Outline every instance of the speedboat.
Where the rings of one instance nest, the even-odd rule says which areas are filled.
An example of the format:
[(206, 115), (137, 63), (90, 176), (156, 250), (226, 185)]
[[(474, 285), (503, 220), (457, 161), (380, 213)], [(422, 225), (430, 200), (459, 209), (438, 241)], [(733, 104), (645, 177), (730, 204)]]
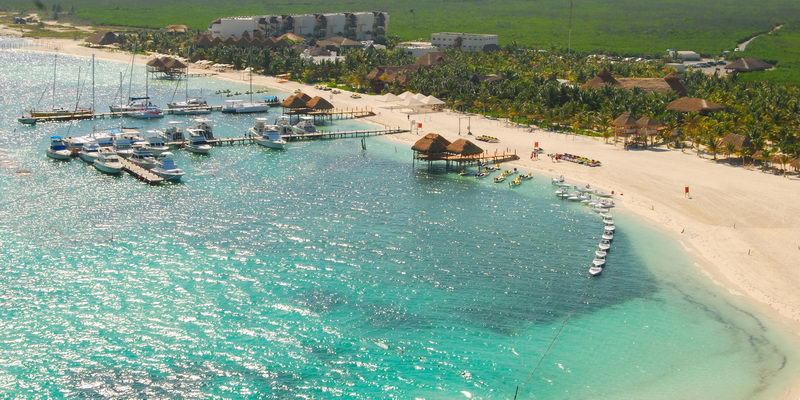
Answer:
[(598, 246), (599, 249), (604, 251), (608, 251), (610, 249), (611, 245), (610, 241), (608, 240), (601, 240), (601, 241)]
[(256, 118), (256, 124), (248, 131), (256, 137), (255, 142), (259, 145), (273, 149), (281, 150), (285, 149), (286, 142), (282, 137), (280, 131), (279, 126), (275, 125), (267, 125), (267, 118)]
[(83, 161), (91, 165), (99, 156), (100, 147), (97, 142), (91, 142), (82, 146), (82, 147), (78, 155)]
[(528, 173), (520, 176), (524, 180), (529, 180), (534, 178), (533, 173)]
[(563, 175), (556, 178), (552, 178), (551, 181), (551, 182), (553, 185), (566, 183), (565, 182), (565, 179)]
[(613, 201), (609, 200), (603, 200), (597, 203), (597, 207), (604, 208), (613, 208), (615, 205)]
[(607, 198), (612, 197), (612, 195), (611, 193), (595, 191), (594, 195), (595, 194), (597, 196)]
[(494, 183), (499, 183), (503, 182), (506, 178), (506, 176), (505, 174), (501, 174), (500, 176), (493, 178)]
[(595, 266), (593, 265), (589, 270), (589, 274), (594, 277), (599, 275), (603, 272), (603, 268), (599, 266)]
[(169, 152), (169, 148), (166, 144), (163, 138), (159, 136), (153, 136), (149, 137), (145, 140), (146, 148), (150, 150), (153, 154), (153, 155), (158, 156), (165, 152)]
[(613, 225), (606, 225), (604, 229), (607, 232), (614, 232), (615, 230), (615, 225), (611, 224)]
[(310, 116), (302, 116), (299, 121), (294, 127), (295, 133), (304, 134), (316, 133), (317, 132), (316, 128), (314, 124), (314, 118)]
[(186, 146), (185, 149), (190, 152), (197, 154), (208, 155), (212, 147), (207, 141), (205, 137), (200, 135), (196, 133), (194, 129), (189, 130), (190, 133), (189, 142)]
[(99, 154), (98, 158), (94, 161), (93, 166), (100, 171), (104, 173), (113, 175), (121, 173), (123, 166), (120, 160), (120, 158), (116, 153), (109, 151), (104, 151)]
[(614, 220), (611, 218), (604, 218), (603, 221), (604, 225), (609, 226), (609, 225), (613, 226), (614, 224)]
[(115, 153), (121, 157), (128, 158), (132, 156), (134, 151), (133, 146), (132, 147), (133, 141), (130, 139), (118, 139), (113, 142), (113, 149)]
[(518, 177), (508, 184), (512, 187), (516, 187), (522, 184), (522, 178), (520, 177)]
[(46, 151), (46, 155), (51, 158), (57, 160), (66, 161), (71, 160), (72, 155), (72, 151), (68, 149), (63, 140), (61, 136), (52, 136), (50, 145)]
[(613, 218), (612, 214), (607, 212), (604, 212), (600, 214), (601, 217), (605, 219), (611, 219)]
[(156, 159), (153, 154), (149, 149), (145, 148), (136, 148), (131, 156), (130, 161), (146, 169), (150, 169), (156, 167), (158, 164)]
[(572, 201), (580, 201), (581, 199), (579, 194), (575, 192), (572, 193), (571, 192), (567, 198), (567, 200)]
[(604, 258), (607, 256), (607, 252), (602, 250), (599, 250), (595, 251), (595, 256), (598, 258)]
[(603, 240), (607, 240), (609, 241), (613, 240), (614, 236), (615, 235), (611, 232), (605, 231), (601, 237)]
[(267, 103), (245, 102), (241, 100), (226, 100), (226, 104), (222, 107), (221, 111), (224, 113), (233, 113), (237, 114), (246, 113), (252, 113), (267, 112), (270, 107)]
[(179, 181), (182, 177), (184, 175), (184, 171), (182, 169), (178, 168), (171, 156), (171, 153), (162, 153), (166, 156), (161, 159), (156, 167), (151, 169), (151, 173), (152, 172), (168, 181), (173, 182)]
[(593, 190), (588, 183), (585, 187), (581, 187), (577, 186), (573, 187), (578, 191), (584, 193), (592, 193), (593, 191)]

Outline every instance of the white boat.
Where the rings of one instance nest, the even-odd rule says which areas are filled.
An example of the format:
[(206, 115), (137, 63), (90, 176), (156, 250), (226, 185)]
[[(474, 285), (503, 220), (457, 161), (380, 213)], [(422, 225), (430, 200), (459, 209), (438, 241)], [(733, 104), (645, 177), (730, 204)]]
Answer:
[(61, 136), (52, 136), (50, 145), (46, 151), (46, 155), (51, 158), (57, 160), (66, 161), (71, 160), (72, 156), (72, 151), (68, 149), (63, 140)]
[(591, 266), (589, 270), (589, 274), (594, 277), (599, 275), (603, 272), (603, 268), (599, 266)]
[(612, 219), (613, 217), (613, 215), (612, 214), (608, 212), (605, 212), (600, 214), (600, 216), (604, 219)]
[(84, 144), (78, 154), (79, 158), (88, 164), (92, 164), (99, 156), (100, 146), (95, 142), (89, 142), (91, 143)]
[(603, 221), (604, 225), (608, 226), (609, 225), (614, 225), (614, 220), (609, 218), (608, 219), (604, 218)]
[(611, 245), (609, 241), (607, 240), (603, 240), (599, 243), (598, 247), (600, 250), (607, 251), (610, 249)]
[(131, 156), (130, 161), (146, 169), (150, 169), (156, 167), (158, 164), (153, 152), (146, 148), (136, 148)]
[(567, 196), (567, 200), (572, 201), (580, 201), (581, 199), (579, 194), (577, 193), (570, 193), (568, 197)]
[(208, 140), (214, 139), (213, 130), (210, 124), (212, 121), (208, 119), (202, 118), (194, 119), (196, 125), (192, 128), (188, 130), (196, 135), (201, 136)]
[(171, 153), (163, 153), (169, 155), (162, 158), (156, 167), (151, 169), (151, 173), (152, 172), (168, 181), (173, 182), (179, 181), (185, 173), (182, 169), (178, 168), (171, 156)]
[(559, 189), (554, 192), (554, 194), (558, 196), (559, 195), (561, 195), (567, 193), (567, 191), (563, 189)]
[(606, 260), (602, 258), (595, 258), (592, 262), (593, 265), (596, 266), (602, 267), (606, 262)]
[(128, 158), (132, 156), (134, 151), (133, 145), (133, 141), (130, 139), (118, 139), (113, 141), (113, 151), (121, 157)]
[(123, 168), (122, 164), (118, 155), (113, 152), (107, 151), (103, 151), (105, 152), (100, 152), (99, 156), (92, 165), (100, 171), (107, 174), (112, 174), (112, 175), (121, 173)]
[(612, 197), (612, 195), (611, 193), (603, 192), (599, 192), (597, 190), (594, 194), (597, 196), (607, 198)]
[(159, 136), (166, 142), (180, 142), (185, 140), (184, 131), (178, 126), (183, 123), (179, 121), (169, 121), (167, 129), (162, 132), (158, 132), (158, 136)]
[(603, 213), (607, 211), (607, 209), (596, 206), (595, 206), (591, 209), (594, 211), (598, 213)]
[(196, 134), (192, 128), (188, 131), (190, 132), (189, 141), (185, 148), (188, 151), (197, 154), (208, 155), (212, 147), (207, 141), (205, 137), (200, 135)]
[(169, 152), (169, 148), (166, 144), (163, 138), (159, 136), (148, 137), (145, 141), (146, 145), (147, 150), (148, 149), (152, 152), (154, 156), (158, 156), (165, 152)]
[(113, 105), (110, 106), (110, 112), (131, 112), (139, 110), (148, 109), (158, 109), (158, 107), (152, 104), (149, 97), (131, 97), (127, 104)]
[(614, 232), (615, 230), (615, 225), (611, 224), (613, 225), (606, 225), (604, 229), (607, 232)]
[(282, 137), (280, 131), (280, 127), (276, 125), (267, 125), (267, 118), (257, 118), (256, 123), (250, 130), (250, 133), (256, 137), (256, 144), (273, 149), (281, 150), (285, 149), (286, 142)]
[(563, 175), (557, 178), (552, 178), (551, 183), (554, 185), (564, 183), (565, 179), (564, 179)]
[(602, 250), (599, 250), (595, 251), (595, 256), (598, 258), (604, 258), (607, 256), (607, 252)]
[(222, 106), (221, 112), (226, 113), (233, 113), (237, 114), (248, 113), (254, 113), (267, 112), (270, 107), (267, 103), (249, 102), (245, 102), (241, 100), (226, 100), (226, 104)]
[[(188, 98), (188, 91), (186, 101), (172, 102), (168, 103), (167, 108), (167, 112), (177, 115), (202, 115), (211, 113), (211, 107), (205, 98)], [(188, 85), (188, 79), (187, 81), (187, 87)]]
[(575, 190), (576, 190), (583, 193), (593, 193), (593, 189), (588, 184), (584, 187), (574, 186)]
[(138, 119), (148, 119), (163, 118), (163, 111), (157, 108), (149, 108), (145, 109), (135, 110), (127, 114), (130, 117)]
[(602, 236), (600, 237), (604, 240), (608, 240), (609, 241), (613, 240), (614, 236), (613, 233), (609, 232), (604, 232)]
[(604, 200), (597, 203), (597, 207), (604, 208), (613, 208), (615, 205), (613, 201), (609, 200)]
[(294, 127), (294, 132), (300, 134), (308, 134), (317, 132), (316, 128), (314, 124), (314, 118), (310, 116), (302, 116), (299, 121)]

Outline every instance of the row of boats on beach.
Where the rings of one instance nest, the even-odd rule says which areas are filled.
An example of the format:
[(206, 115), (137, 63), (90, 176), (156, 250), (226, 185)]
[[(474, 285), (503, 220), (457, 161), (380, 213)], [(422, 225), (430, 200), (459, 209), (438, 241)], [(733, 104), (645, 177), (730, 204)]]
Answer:
[(564, 177), (560, 176), (552, 179), (552, 185), (560, 187), (554, 193), (559, 198), (571, 201), (580, 202), (590, 207), (602, 218), (604, 225), (604, 229), (593, 260), (589, 269), (589, 274), (593, 277), (601, 274), (606, 264), (606, 257), (611, 248), (612, 242), (614, 238), (614, 233), (616, 229), (612, 214), (608, 211), (615, 206), (614, 202), (610, 199), (612, 193), (603, 192), (591, 187), (590, 185), (582, 186), (573, 185), (566, 182)]
[[(195, 125), (184, 132), (179, 121), (171, 121), (165, 130), (149, 130), (144, 137), (138, 130), (131, 128), (117, 128), (96, 132), (83, 136), (64, 138), (60, 136), (53, 136), (46, 152), (47, 157), (57, 160), (68, 161), (76, 156), (105, 174), (120, 174), (125, 168), (125, 163), (129, 162), (151, 172), (167, 181), (175, 182), (180, 180), (184, 173), (175, 163), (171, 149), (180, 148), (195, 154), (208, 155), (213, 147), (212, 144), (225, 139), (218, 139), (214, 137), (211, 121), (207, 119), (195, 119)], [(258, 144), (271, 149), (284, 150), (287, 142), (284, 137), (290, 135), (312, 134), (316, 132), (312, 117), (302, 117), (296, 125), (291, 126), (289, 116), (279, 116), (274, 124), (269, 123), (267, 118), (257, 118), (254, 126), (248, 130), (248, 137)]]

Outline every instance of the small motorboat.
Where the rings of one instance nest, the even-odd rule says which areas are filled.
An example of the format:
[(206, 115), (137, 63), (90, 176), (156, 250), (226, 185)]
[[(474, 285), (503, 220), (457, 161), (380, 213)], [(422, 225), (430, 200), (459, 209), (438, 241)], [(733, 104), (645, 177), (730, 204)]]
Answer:
[(558, 194), (557, 197), (559, 197), (561, 199), (566, 199), (571, 196), (570, 195), (570, 194), (565, 192), (565, 193)]
[(562, 189), (561, 189), (554, 191), (554, 194), (558, 196), (559, 195), (561, 195), (567, 193), (567, 191)]
[(604, 218), (603, 221), (604, 225), (609, 226), (609, 225), (613, 226), (614, 224), (614, 220), (610, 218)]
[(153, 153), (145, 147), (135, 149), (131, 157), (130, 156), (130, 161), (146, 169), (150, 169), (156, 167), (158, 163)]
[(159, 161), (157, 166), (151, 169), (151, 173), (152, 172), (168, 181), (173, 182), (179, 181), (185, 173), (182, 169), (178, 168), (171, 156), (173, 155), (168, 152), (161, 154), (165, 156)]
[(610, 241), (606, 240), (601, 240), (601, 241), (598, 245), (599, 250), (607, 251), (609, 250), (611, 246)]
[(493, 167), (486, 167), (489, 169), (493, 171), (501, 170), (502, 169), (500, 164), (497, 164)]
[(100, 146), (95, 142), (91, 142), (82, 146), (82, 147), (78, 155), (80, 159), (89, 164), (92, 164), (99, 156)]
[[(287, 142), (282, 138), (281, 131), (281, 126), (275, 125), (267, 125), (267, 118), (257, 118), (256, 123), (249, 131), (249, 133), (256, 137), (255, 142), (259, 145), (269, 148), (279, 150), (284, 150)], [(289, 130), (288, 121), (284, 120), (283, 122), (283, 128)]]
[(565, 183), (565, 179), (562, 174), (562, 176), (556, 178), (552, 178), (551, 182), (553, 185)]
[(567, 200), (572, 201), (580, 201), (581, 199), (579, 194), (573, 192), (572, 194), (571, 192), (567, 198)]
[(606, 260), (602, 258), (595, 258), (592, 262), (593, 265), (596, 266), (602, 267), (606, 262)]
[(614, 236), (615, 235), (611, 232), (605, 231), (601, 237), (603, 240), (607, 240), (609, 241), (613, 240)]
[(522, 181), (521, 177), (518, 177), (511, 182), (509, 183), (510, 187), (516, 187), (521, 185)]
[(598, 258), (604, 258), (607, 256), (607, 252), (602, 250), (599, 250), (595, 251), (595, 256)]
[(466, 176), (473, 175), (473, 174), (464, 169), (463, 169), (459, 171), (459, 175), (462, 176)]
[(599, 266), (591, 266), (589, 270), (589, 274), (593, 277), (600, 275), (603, 271), (603, 268)]
[(585, 187), (581, 187), (577, 186), (573, 187), (578, 191), (584, 193), (589, 193), (593, 192), (593, 190), (588, 183)]
[(611, 224), (613, 225), (606, 225), (604, 229), (607, 232), (614, 232), (615, 230), (615, 225)]
[(599, 206), (595, 206), (591, 209), (594, 211), (598, 213), (603, 213), (607, 211), (605, 208), (597, 207)]
[(63, 140), (61, 136), (52, 136), (50, 145), (46, 151), (46, 155), (51, 158), (57, 160), (63, 161), (67, 161), (71, 160), (72, 156), (72, 151), (68, 149)]
[(501, 174), (500, 176), (493, 178), (494, 183), (502, 183), (506, 178), (505, 174)]
[(533, 179), (533, 173), (528, 173), (520, 176), (524, 180), (528, 180)]
[(123, 166), (120, 160), (120, 158), (116, 153), (109, 151), (102, 151), (92, 165), (97, 169), (102, 172), (107, 174), (116, 175), (121, 173)]
[(612, 195), (611, 193), (595, 191), (594, 195), (595, 194), (597, 196), (607, 198), (612, 197)]
[(613, 201), (609, 200), (604, 200), (597, 203), (597, 207), (606, 208), (613, 208), (615, 205)]
[(603, 213), (601, 213), (600, 216), (604, 219), (612, 219), (613, 217), (611, 213), (605, 212)]
[(190, 133), (189, 142), (184, 149), (195, 154), (208, 155), (212, 147), (207, 141), (205, 137), (197, 134), (190, 129)]
[(164, 153), (169, 151), (169, 147), (166, 144), (163, 138), (159, 136), (154, 136), (146, 139), (146, 148), (151, 151), (153, 155), (158, 156)]

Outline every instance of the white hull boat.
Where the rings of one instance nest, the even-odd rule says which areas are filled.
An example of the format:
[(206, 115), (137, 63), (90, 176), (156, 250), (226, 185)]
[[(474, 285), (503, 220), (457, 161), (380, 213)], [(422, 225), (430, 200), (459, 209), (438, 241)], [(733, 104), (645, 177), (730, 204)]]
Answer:
[(71, 160), (72, 156), (72, 151), (68, 149), (63, 140), (60, 136), (52, 136), (51, 139), (51, 143), (46, 151), (46, 155), (51, 158), (56, 160), (65, 161)]
[(591, 266), (589, 270), (589, 274), (594, 277), (599, 275), (603, 272), (603, 268), (598, 266)]
[(101, 153), (97, 160), (92, 164), (95, 168), (104, 173), (113, 175), (120, 174), (122, 171), (123, 166), (119, 160), (119, 156), (113, 153)]

